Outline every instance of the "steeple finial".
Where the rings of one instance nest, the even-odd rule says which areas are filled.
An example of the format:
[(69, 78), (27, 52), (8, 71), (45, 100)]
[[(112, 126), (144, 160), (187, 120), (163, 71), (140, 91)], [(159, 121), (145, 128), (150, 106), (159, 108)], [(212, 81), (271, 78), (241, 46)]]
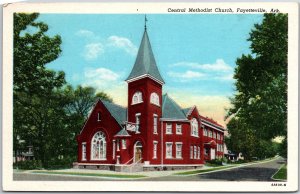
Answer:
[(147, 21), (146, 13), (145, 16), (145, 23), (144, 28), (145, 26), (145, 32), (147, 29), (147, 25), (146, 24), (148, 20)]

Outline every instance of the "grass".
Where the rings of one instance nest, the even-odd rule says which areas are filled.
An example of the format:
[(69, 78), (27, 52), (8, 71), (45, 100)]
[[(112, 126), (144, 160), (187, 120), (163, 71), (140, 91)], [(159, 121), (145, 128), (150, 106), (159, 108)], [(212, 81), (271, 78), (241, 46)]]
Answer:
[(143, 178), (147, 176), (141, 175), (133, 175), (117, 174), (108, 174), (92, 173), (87, 173), (71, 172), (63, 172), (47, 171), (32, 171), (32, 173), (42, 173), (51, 174), (66, 175), (70, 175), (85, 176), (102, 177), (119, 178)]
[(278, 180), (287, 180), (287, 165), (285, 165), (287, 164), (283, 165), (275, 175), (274, 174), (272, 178)]
[(188, 171), (176, 173), (173, 175), (190, 175), (202, 173), (214, 171), (218, 170), (225, 169), (233, 167), (234, 166), (224, 166), (220, 167), (217, 167), (208, 169), (198, 170)]

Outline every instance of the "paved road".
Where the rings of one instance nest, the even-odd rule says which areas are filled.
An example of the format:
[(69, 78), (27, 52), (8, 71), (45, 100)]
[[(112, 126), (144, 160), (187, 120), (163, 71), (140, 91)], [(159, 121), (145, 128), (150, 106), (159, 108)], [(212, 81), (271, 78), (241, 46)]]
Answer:
[[(167, 176), (163, 177), (140, 179), (136, 179), (132, 181), (140, 180), (141, 181), (273, 181), (271, 177), (279, 168), (284, 162), (284, 160), (280, 158), (269, 162), (256, 164), (251, 165), (239, 168), (231, 169), (223, 171), (209, 173), (207, 174), (187, 176)], [(116, 181), (115, 179), (111, 179), (102, 177), (101, 178), (91, 177), (73, 176), (51, 175), (41, 174), (19, 173), (13, 173), (13, 180), (42, 181), (99, 181), (103, 180), (110, 181)]]
[(272, 175), (276, 172), (285, 161), (281, 158), (277, 159), (269, 162), (250, 165), (244, 167), (231, 169), (222, 171), (209, 173), (207, 174), (187, 176), (184, 177), (180, 176), (172, 176), (156, 178), (146, 179), (148, 180), (157, 181), (161, 180), (162, 181), (275, 181), (271, 179)]

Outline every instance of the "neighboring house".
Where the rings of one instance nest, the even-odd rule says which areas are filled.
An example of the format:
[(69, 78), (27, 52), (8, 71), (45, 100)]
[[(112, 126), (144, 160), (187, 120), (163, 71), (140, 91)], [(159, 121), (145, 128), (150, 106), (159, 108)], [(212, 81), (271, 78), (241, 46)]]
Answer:
[(17, 154), (17, 158), (15, 155), (15, 151), (14, 153), (13, 160), (14, 164), (16, 162), (30, 160), (34, 160), (34, 157), (33, 146), (27, 146), (27, 150), (24, 152), (18, 152)]
[(202, 167), (206, 160), (222, 157), (223, 153), (224, 128), (214, 121), (200, 115), (198, 109), (194, 106), (190, 108), (183, 109), (167, 94), (162, 95), (162, 90), (165, 83), (157, 67), (151, 47), (146, 28), (145, 29), (134, 66), (130, 74), (126, 80), (128, 84), (128, 108), (123, 107), (103, 100), (98, 100), (95, 104), (81, 132), (77, 137), (78, 147), (78, 162), (74, 163), (74, 167), (82, 168), (101, 169), (107, 169), (119, 171), (134, 170), (164, 170)]

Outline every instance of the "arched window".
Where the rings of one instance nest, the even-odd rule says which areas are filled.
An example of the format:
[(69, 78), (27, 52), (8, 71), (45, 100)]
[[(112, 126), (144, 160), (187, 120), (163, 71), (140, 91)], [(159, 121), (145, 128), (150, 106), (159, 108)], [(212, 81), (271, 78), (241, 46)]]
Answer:
[(191, 135), (193, 136), (197, 136), (198, 138), (198, 122), (196, 118), (194, 118), (192, 119), (191, 128)]
[(143, 94), (139, 91), (137, 92), (135, 92), (132, 98), (132, 104), (136, 104), (141, 103), (143, 102), (142, 95)]
[(160, 106), (159, 97), (157, 93), (151, 93), (150, 97), (150, 101), (151, 103), (156, 105), (159, 106)]
[(97, 132), (93, 137), (91, 143), (91, 151), (92, 155), (91, 159), (94, 160), (101, 160), (106, 159), (106, 138), (104, 133), (102, 132)]

